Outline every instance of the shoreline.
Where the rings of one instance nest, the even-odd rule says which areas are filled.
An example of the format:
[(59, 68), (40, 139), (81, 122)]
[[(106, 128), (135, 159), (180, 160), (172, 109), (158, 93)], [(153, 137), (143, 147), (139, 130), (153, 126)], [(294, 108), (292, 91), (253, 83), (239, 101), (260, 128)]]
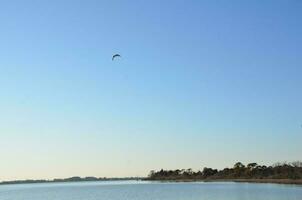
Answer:
[(276, 184), (287, 184), (298, 185), (302, 185), (302, 179), (261, 179), (173, 179), (175, 180), (171, 179), (153, 179), (155, 180), (149, 179), (145, 179), (143, 180), (150, 181), (171, 182), (226, 182), (245, 183), (251, 183)]
[(88, 182), (101, 181), (99, 182), (114, 181), (126, 181), (133, 180), (140, 181), (161, 182), (168, 182), (175, 183), (188, 182), (186, 183), (193, 182), (219, 182), (248, 183), (252, 183), (273, 184), (277, 184), (298, 185), (302, 185), (302, 179), (159, 179), (139, 178), (106, 178), (108, 179), (90, 180), (80, 180), (76, 181), (62, 180), (58, 181), (52, 180), (34, 180), (12, 181), (6, 181), (0, 182), (0, 186), (3, 185), (11, 185), (26, 184), (57, 183), (71, 183)]
[(8, 181), (4, 181), (0, 182), (0, 186), (3, 185), (10, 185), (27, 184), (34, 184), (51, 183), (72, 183), (89, 182), (98, 182), (115, 181), (122, 181), (139, 180), (143, 180), (143, 178), (102, 178), (98, 179), (93, 179), (89, 180), (85, 179), (73, 180), (63, 179), (45, 180), (24, 180)]

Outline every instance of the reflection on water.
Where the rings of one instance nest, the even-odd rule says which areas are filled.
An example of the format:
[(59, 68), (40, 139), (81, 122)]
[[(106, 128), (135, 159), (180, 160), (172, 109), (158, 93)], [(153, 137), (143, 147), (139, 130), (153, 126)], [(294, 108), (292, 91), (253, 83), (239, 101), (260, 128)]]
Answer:
[(98, 182), (61, 183), (26, 184), (14, 185), (0, 185), (0, 200), (302, 200), (302, 186), (292, 185), (265, 184), (243, 183), (167, 183), (140, 181), (102, 181)]

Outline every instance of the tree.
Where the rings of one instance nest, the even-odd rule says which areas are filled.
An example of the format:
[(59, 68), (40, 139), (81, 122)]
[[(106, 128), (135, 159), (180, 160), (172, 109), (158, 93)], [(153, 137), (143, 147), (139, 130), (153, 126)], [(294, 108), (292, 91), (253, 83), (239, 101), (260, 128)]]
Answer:
[(235, 162), (234, 168), (238, 168), (236, 169), (240, 168), (244, 168), (245, 167), (241, 162), (237, 162), (236, 164)]
[(152, 178), (153, 176), (154, 178), (155, 173), (154, 169), (153, 171), (152, 169), (149, 173), (148, 177)]
[(218, 171), (217, 169), (207, 168), (205, 167), (202, 172), (203, 177), (207, 178), (207, 177), (215, 175)]
[(247, 166), (247, 168), (251, 170), (257, 167), (259, 165), (256, 163), (249, 163)]

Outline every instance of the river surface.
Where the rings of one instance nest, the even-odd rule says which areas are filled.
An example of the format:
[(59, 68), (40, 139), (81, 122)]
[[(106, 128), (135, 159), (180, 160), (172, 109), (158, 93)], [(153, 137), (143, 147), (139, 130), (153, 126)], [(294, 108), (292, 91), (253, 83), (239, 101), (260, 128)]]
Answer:
[(294, 185), (266, 184), (248, 183), (231, 183), (217, 182), (205, 183), (201, 182), (187, 183), (168, 183), (141, 181), (101, 181), (97, 182), (60, 183), (21, 184), (13, 185), (0, 185), (0, 200), (302, 200), (302, 186)]

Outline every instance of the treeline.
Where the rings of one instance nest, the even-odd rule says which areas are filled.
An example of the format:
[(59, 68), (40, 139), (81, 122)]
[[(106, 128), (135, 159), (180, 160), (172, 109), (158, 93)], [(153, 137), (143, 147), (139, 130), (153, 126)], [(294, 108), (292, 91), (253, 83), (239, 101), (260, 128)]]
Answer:
[(285, 163), (277, 163), (271, 166), (259, 165), (256, 163), (250, 163), (245, 166), (245, 165), (238, 161), (232, 168), (224, 168), (223, 170), (219, 170), (205, 167), (203, 170), (195, 171), (191, 169), (186, 169), (166, 170), (160, 169), (162, 170), (156, 171), (152, 170), (149, 175), (147, 179), (150, 180), (196, 180), (219, 179), (302, 179), (302, 162), (296, 161), (297, 162)]
[(73, 177), (61, 179), (45, 180), (46, 179), (34, 180), (22, 180), (6, 181), (0, 182), (0, 185), (9, 184), (18, 184), (37, 183), (51, 183), (68, 182), (78, 182), (97, 181), (103, 181), (122, 180), (137, 180), (142, 178), (134, 177), (117, 178), (113, 178), (99, 177), (101, 178), (93, 177), (80, 177), (76, 176), (74, 177)]

